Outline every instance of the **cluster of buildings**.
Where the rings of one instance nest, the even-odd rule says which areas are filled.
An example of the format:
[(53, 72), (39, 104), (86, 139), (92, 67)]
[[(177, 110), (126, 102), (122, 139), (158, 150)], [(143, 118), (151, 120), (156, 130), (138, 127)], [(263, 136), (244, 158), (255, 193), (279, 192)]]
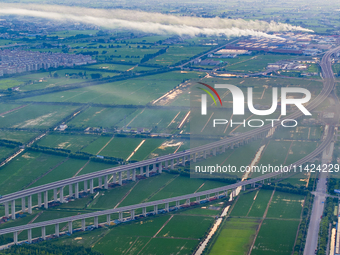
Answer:
[(72, 54), (58, 53), (45, 53), (28, 51), (18, 50), (10, 50), (6, 49), (4, 50), (0, 50), (0, 76), (7, 74), (13, 74), (43, 69), (63, 67), (71, 67), (83, 65), (96, 63), (96, 60), (92, 60), (91, 56), (79, 54), (79, 55)]
[(305, 55), (309, 55), (314, 56), (326, 50), (330, 49), (333, 45), (338, 43), (337, 38), (332, 36), (322, 36), (305, 33), (299, 33), (287, 32), (285, 33), (279, 33), (273, 34), (277, 37), (270, 38), (256, 37), (252, 37), (245, 40), (240, 41), (235, 44), (227, 47), (228, 49), (232, 49), (252, 51), (260, 51), (273, 53), (292, 54)]

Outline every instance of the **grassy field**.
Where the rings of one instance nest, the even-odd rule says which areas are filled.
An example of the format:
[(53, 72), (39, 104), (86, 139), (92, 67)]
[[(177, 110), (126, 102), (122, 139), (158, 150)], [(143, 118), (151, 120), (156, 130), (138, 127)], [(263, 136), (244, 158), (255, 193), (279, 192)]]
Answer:
[(245, 219), (229, 218), (224, 221), (221, 231), (218, 236), (216, 241), (213, 246), (209, 254), (212, 255), (235, 255), (237, 254), (242, 255), (247, 253), (250, 247), (251, 242), (255, 235), (256, 229), (260, 221), (253, 219)]
[(91, 103), (97, 103), (117, 105), (143, 105), (164, 95), (164, 94), (178, 85), (184, 80), (195, 78), (199, 76), (196, 72), (182, 73), (179, 71), (175, 71), (171, 72), (163, 73), (143, 77), (120, 81), (82, 88), (53, 93), (41, 96), (30, 97), (23, 100), (49, 102), (68, 102)]
[(37, 144), (37, 145), (41, 146), (50, 147), (54, 148), (71, 150), (73, 152), (79, 151), (86, 146), (97, 139), (98, 137), (99, 136), (85, 135), (69, 135), (49, 134), (40, 140)]
[(304, 197), (305, 196), (300, 195), (281, 192), (276, 191), (274, 195), (273, 199), (271, 203), (267, 214), (267, 218), (273, 218), (294, 219), (300, 219), (301, 211), (303, 207)]
[(290, 255), (292, 252), (297, 230), (300, 221), (282, 220), (276, 220), (266, 219), (263, 223), (260, 230), (251, 254), (256, 255), (268, 255), (275, 254), (286, 255)]
[(51, 169), (59, 163), (65, 159), (65, 158), (58, 156), (36, 152), (25, 152), (7, 164), (1, 169), (0, 174), (0, 194), (6, 194), (14, 192), (22, 189), (26, 187), (34, 181), (39, 177)]
[(253, 191), (248, 193), (242, 194), (240, 195), (232, 211), (231, 212), (230, 216), (234, 217), (241, 216), (246, 216), (251, 208), (252, 205), (256, 198), (257, 192), (258, 191)]
[(194, 56), (202, 52), (209, 50), (210, 47), (193, 46), (189, 47), (179, 46), (170, 46), (166, 53), (160, 55), (152, 59), (147, 62), (149, 64), (155, 64), (166, 65), (166, 66), (175, 64), (176, 63), (183, 60), (188, 60), (189, 58)]
[(263, 217), (265, 210), (268, 204), (270, 198), (272, 194), (272, 191), (270, 190), (260, 190), (258, 193), (254, 202), (252, 205), (251, 209), (248, 214), (248, 217)]
[(126, 118), (138, 110), (131, 108), (108, 108), (94, 107), (90, 107), (77, 116), (69, 122), (70, 127), (80, 127), (85, 129), (88, 127), (96, 127), (111, 128), (117, 126), (118, 123), (123, 122)]
[(0, 135), (0, 139), (4, 139), (13, 141), (18, 142), (25, 143), (29, 141), (35, 137), (40, 133), (36, 132), (30, 132), (26, 130), (24, 131), (17, 130), (19, 131), (17, 131), (1, 130)]
[(29, 105), (25, 107), (12, 112), (2, 116), (2, 120), (0, 124), (0, 127), (13, 128), (30, 128), (45, 129), (51, 127), (59, 121), (65, 117), (73, 112), (77, 107), (63, 106), (45, 105), (43, 108), (39, 105)]

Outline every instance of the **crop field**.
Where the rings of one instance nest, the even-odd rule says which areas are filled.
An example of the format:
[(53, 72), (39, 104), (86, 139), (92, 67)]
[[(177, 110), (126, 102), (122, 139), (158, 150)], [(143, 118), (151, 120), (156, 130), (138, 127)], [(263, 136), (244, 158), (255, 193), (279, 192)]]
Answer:
[(90, 69), (97, 69), (101, 71), (110, 70), (125, 72), (126, 71), (135, 71), (133, 72), (146, 71), (153, 70), (154, 68), (147, 67), (135, 65), (129, 65), (117, 64), (103, 63), (105, 64), (102, 64), (88, 65), (83, 68)]
[[(70, 237), (63, 237), (49, 241), (49, 242), (61, 244), (70, 244), (83, 245), (86, 247), (92, 247), (97, 251), (107, 254), (117, 253), (120, 254), (158, 254), (187, 254), (191, 254), (210, 227), (215, 218), (212, 217), (195, 215), (190, 213), (193, 209), (188, 209), (188, 215), (180, 214), (174, 214), (158, 215), (154, 217), (149, 217), (142, 220), (119, 225), (108, 228), (106, 227), (94, 230), (90, 232), (82, 232), (76, 233)], [(59, 217), (66, 213), (71, 214), (73, 212), (59, 212)], [(39, 218), (46, 220), (43, 213)], [(198, 220), (201, 224), (196, 224)], [(53, 214), (57, 216), (57, 212)]]
[[(258, 72), (265, 71), (268, 64), (269, 63), (274, 63), (280, 60), (290, 60), (296, 58), (296, 56), (286, 55), (277, 55), (267, 54), (265, 55), (258, 55), (254, 56), (247, 60), (240, 61), (235, 63), (231, 63), (224, 68), (224, 70), (229, 71), (237, 72), (248, 73)], [(222, 59), (227, 61), (229, 63), (229, 59)]]
[(98, 138), (98, 136), (86, 135), (59, 135), (57, 133), (53, 134), (50, 134), (41, 139), (37, 144), (37, 145), (42, 146), (55, 148), (62, 149), (71, 150), (72, 152), (79, 151), (86, 146)]
[(30, 132), (26, 130), (25, 131), (15, 130), (17, 131), (1, 130), (0, 133), (0, 139), (4, 139), (17, 142), (25, 143), (29, 141), (35, 137), (40, 133), (37, 132)]
[(20, 155), (9, 163), (2, 167), (0, 173), (0, 194), (6, 194), (14, 192), (20, 190), (24, 188), (28, 188), (36, 179), (42, 175), (47, 172), (59, 163), (65, 159), (65, 158), (58, 156), (36, 152), (25, 152)]
[(214, 255), (224, 255), (247, 254), (259, 223), (259, 221), (254, 219), (238, 218), (227, 218), (224, 222), (221, 230), (209, 254)]
[(14, 153), (14, 149), (3, 146), (0, 146), (0, 158), (5, 158), (11, 154), (13, 154)]
[[(232, 210), (230, 214), (231, 217), (242, 216), (247, 216), (248, 212), (253, 208), (251, 208), (254, 202), (255, 200), (256, 202), (257, 191), (252, 191), (252, 192), (241, 194), (238, 199), (237, 202)], [(259, 216), (262, 217), (262, 216), (263, 215)]]
[[(161, 231), (157, 236), (160, 237), (177, 237), (188, 238), (199, 239), (204, 236), (206, 231), (210, 226), (213, 222), (214, 218), (212, 217), (197, 216), (175, 215), (169, 222)], [(190, 228), (187, 228), (189, 224)], [(199, 222), (199, 224), (196, 223)]]
[(166, 65), (166, 66), (175, 64), (180, 61), (185, 60), (189, 60), (189, 58), (194, 56), (205, 51), (207, 51), (211, 48), (209, 47), (195, 46), (188, 47), (180, 46), (170, 46), (166, 53), (160, 55), (152, 59), (147, 62), (149, 64), (153, 64)]
[(61, 106), (45, 105), (43, 108), (39, 105), (29, 105), (29, 106), (22, 108), (10, 113), (6, 114), (2, 116), (2, 120), (0, 124), (0, 127), (21, 128), (32, 128), (45, 129), (51, 127), (59, 121), (60, 121), (68, 115), (72, 113), (77, 107), (67, 107)]
[(10, 104), (0, 103), (0, 112), (1, 116), (5, 115), (5, 113), (12, 110), (24, 105), (20, 104)]
[(176, 71), (158, 74), (137, 78), (120, 81), (76, 89), (53, 93), (41, 96), (36, 96), (23, 99), (25, 101), (56, 102), (68, 102), (91, 103), (96, 103), (118, 105), (144, 105), (160, 97), (179, 84), (184, 80), (198, 77), (197, 72), (183, 73)]
[(112, 139), (112, 140), (100, 153), (100, 155), (121, 158), (125, 160), (129, 157), (129, 156), (134, 150), (142, 141), (144, 139), (140, 138), (126, 138), (116, 137)]
[(270, 255), (275, 254), (286, 255), (290, 255), (292, 252), (297, 230), (300, 221), (290, 220), (279, 220), (265, 219), (261, 227), (251, 254), (254, 255)]
[(276, 191), (274, 195), (273, 199), (269, 207), (268, 213), (267, 214), (267, 218), (272, 218), (293, 219), (300, 219), (301, 211), (303, 207), (304, 200), (304, 196), (300, 195), (281, 192)]
[(126, 117), (137, 111), (137, 109), (131, 108), (108, 108), (94, 107), (90, 107), (81, 113), (69, 122), (70, 126), (74, 127), (78, 127), (86, 129), (88, 127), (96, 127), (111, 128), (117, 126), (117, 124), (125, 121)]
[(182, 151), (190, 148), (190, 141), (186, 140), (174, 139), (170, 139), (172, 140), (167, 140), (165, 141), (151, 153), (156, 157), (158, 156), (167, 155), (175, 152), (176, 151)]
[(169, 132), (176, 130), (178, 126), (188, 112), (188, 111), (173, 110), (167, 109), (150, 109), (144, 108), (146, 109), (139, 109), (134, 112), (128, 116), (122, 121), (117, 126), (121, 128), (125, 126), (134, 129), (140, 129), (144, 128), (149, 129), (156, 133)]
[(248, 217), (263, 217), (265, 210), (268, 204), (270, 198), (272, 194), (272, 191), (270, 190), (260, 190), (257, 194), (253, 204), (252, 205), (250, 210), (248, 213)]
[(318, 142), (306, 142), (294, 141), (289, 151), (288, 158), (287, 156), (286, 164), (290, 164), (293, 163), (306, 156), (316, 149), (318, 145)]
[(288, 129), (286, 128), (277, 129), (274, 134), (274, 138), (278, 139), (299, 140), (306, 140), (308, 139), (313, 140), (317, 140), (321, 138), (322, 132), (322, 128), (320, 127), (305, 127), (300, 125), (295, 128)]

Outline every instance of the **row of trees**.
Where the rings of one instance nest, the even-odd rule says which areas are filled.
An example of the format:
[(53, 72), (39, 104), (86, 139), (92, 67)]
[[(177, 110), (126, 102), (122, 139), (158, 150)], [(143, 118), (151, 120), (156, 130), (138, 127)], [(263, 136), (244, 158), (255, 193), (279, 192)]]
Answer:
[(157, 53), (149, 54), (145, 54), (143, 58), (141, 59), (140, 63), (142, 63), (146, 62), (151, 59), (157, 56), (165, 53), (169, 47), (165, 47), (167, 48), (163, 48), (156, 52)]
[(68, 245), (58, 245), (46, 243), (44, 244), (36, 244), (17, 246), (18, 245), (13, 246), (9, 249), (4, 250), (0, 252), (0, 254), (23, 255), (42, 255), (40, 254), (49, 255), (99, 255), (103, 254), (95, 251), (94, 251), (90, 248), (86, 248), (82, 246)]

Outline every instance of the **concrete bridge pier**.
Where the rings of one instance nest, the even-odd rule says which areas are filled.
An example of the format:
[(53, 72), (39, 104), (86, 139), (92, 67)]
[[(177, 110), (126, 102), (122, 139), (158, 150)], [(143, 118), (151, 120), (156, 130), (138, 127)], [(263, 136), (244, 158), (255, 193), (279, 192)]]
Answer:
[(172, 159), (171, 162), (171, 170), (174, 170), (174, 159)]
[(76, 183), (75, 186), (75, 198), (78, 199), (79, 197), (79, 183)]
[(84, 232), (86, 228), (86, 223), (85, 219), (82, 219), (81, 224), (81, 228)]
[(21, 200), (22, 212), (24, 213), (26, 211), (26, 207), (25, 203), (26, 199), (24, 196)]
[(5, 209), (5, 217), (7, 217), (8, 219), (9, 215), (9, 203), (7, 202), (4, 203)]
[(84, 192), (87, 193), (88, 191), (88, 182), (86, 179), (84, 182)]
[(98, 183), (99, 189), (102, 189), (102, 177), (100, 177), (102, 176), (98, 177)]
[(28, 213), (31, 214), (32, 214), (32, 195), (28, 196)]
[(28, 238), (28, 242), (31, 243), (32, 243), (32, 229), (28, 229), (27, 232)]
[(40, 208), (42, 205), (42, 194), (40, 193), (36, 194), (38, 195), (38, 207)]
[(94, 224), (95, 228), (98, 228), (99, 225), (98, 220), (98, 216), (95, 216), (94, 219)]
[(122, 172), (119, 172), (119, 185), (122, 185)]
[(109, 214), (107, 215), (106, 216), (106, 220), (108, 225), (110, 225), (111, 221), (111, 215)]
[(149, 165), (147, 165), (146, 168), (146, 177), (149, 177), (150, 176), (149, 172), (150, 173)]
[(11, 215), (13, 220), (16, 219), (15, 212), (15, 200), (12, 201)]
[(94, 181), (92, 178), (90, 181), (90, 194), (93, 194), (94, 192)]
[(59, 237), (60, 234), (59, 229), (59, 223), (58, 223), (56, 224), (55, 225), (55, 236)]
[(44, 225), (41, 229), (42, 237), (43, 240), (46, 240), (46, 228)]
[(108, 189), (108, 175), (105, 175), (104, 178), (104, 189)]
[(159, 164), (158, 171), (160, 173), (162, 173), (163, 166), (161, 165), (164, 163), (160, 162)]
[(45, 191), (44, 194), (44, 208), (47, 209), (48, 209), (48, 191)]
[(136, 169), (133, 169), (132, 181), (136, 181)]
[(14, 232), (13, 234), (14, 244), (16, 244), (17, 246), (18, 242), (18, 232)]
[(68, 224), (68, 231), (71, 235), (73, 232), (73, 230), (72, 221), (69, 221)]

